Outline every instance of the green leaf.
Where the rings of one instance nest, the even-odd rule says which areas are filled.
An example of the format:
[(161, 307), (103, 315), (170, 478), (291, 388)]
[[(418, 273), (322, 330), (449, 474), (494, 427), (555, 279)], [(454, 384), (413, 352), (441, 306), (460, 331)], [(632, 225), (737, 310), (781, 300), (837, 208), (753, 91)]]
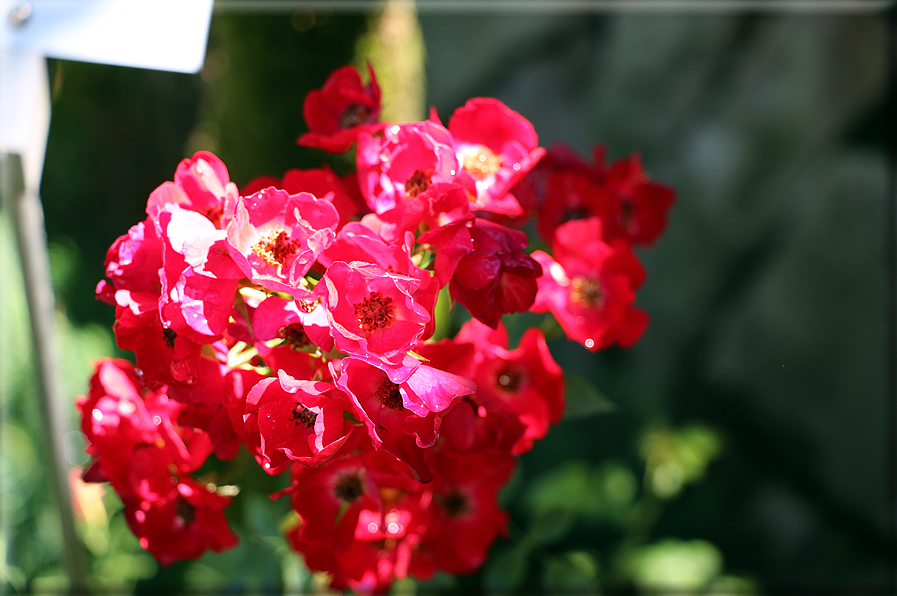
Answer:
[(530, 553), (530, 545), (525, 541), (519, 541), (515, 544), (510, 546), (503, 545), (494, 550), (484, 569), (484, 583), (487, 593), (494, 594), (502, 594), (507, 593), (522, 585), (526, 577), (527, 565)]
[(598, 565), (591, 553), (583, 551), (570, 551), (560, 556), (551, 558), (546, 562), (543, 574), (543, 585), (549, 593), (583, 594), (596, 594), (598, 586)]
[(616, 409), (616, 405), (603, 394), (591, 383), (585, 379), (576, 375), (565, 374), (566, 392), (566, 411), (563, 420), (569, 420), (610, 413)]

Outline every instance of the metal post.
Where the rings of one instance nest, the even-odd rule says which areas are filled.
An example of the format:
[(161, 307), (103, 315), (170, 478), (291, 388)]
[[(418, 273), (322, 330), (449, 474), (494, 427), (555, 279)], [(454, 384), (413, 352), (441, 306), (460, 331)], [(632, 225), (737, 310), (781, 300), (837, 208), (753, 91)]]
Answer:
[(2, 154), (0, 158), (0, 195), (9, 209), (16, 233), (30, 318), (38, 385), (38, 391), (42, 425), (42, 436), (46, 446), (49, 486), (58, 501), (63, 541), (62, 564), (69, 578), (70, 593), (82, 593), (86, 591), (86, 576), (85, 553), (75, 530), (72, 502), (68, 479), (68, 468), (64, 453), (63, 436), (69, 431), (57, 373), (58, 369), (54, 330), (56, 316), (42, 206), (36, 189), (26, 187), (21, 157), (16, 154)]

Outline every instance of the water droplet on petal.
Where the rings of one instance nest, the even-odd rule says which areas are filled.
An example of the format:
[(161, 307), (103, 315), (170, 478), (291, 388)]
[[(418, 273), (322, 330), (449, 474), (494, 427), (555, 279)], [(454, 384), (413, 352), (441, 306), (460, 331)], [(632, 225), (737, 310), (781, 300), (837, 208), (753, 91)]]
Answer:
[(587, 338), (584, 343), (585, 343), (585, 347), (590, 348), (594, 347), (595, 343), (593, 339), (589, 338)]
[(161, 424), (162, 419), (161, 418), (160, 416), (156, 415), (151, 419), (153, 419), (153, 423), (157, 425)]
[(103, 412), (98, 409), (94, 409), (92, 412), (92, 416), (95, 420), (100, 421), (103, 419)]
[(367, 528), (369, 532), (374, 533), (378, 530), (378, 524), (372, 522), (368, 524)]
[(394, 534), (398, 532), (399, 528), (398, 524), (394, 522), (393, 522), (388, 525), (388, 532)]

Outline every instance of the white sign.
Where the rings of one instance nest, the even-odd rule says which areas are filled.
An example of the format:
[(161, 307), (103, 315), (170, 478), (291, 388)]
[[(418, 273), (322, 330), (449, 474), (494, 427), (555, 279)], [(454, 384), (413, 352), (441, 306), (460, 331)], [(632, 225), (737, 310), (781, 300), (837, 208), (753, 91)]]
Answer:
[(188, 73), (197, 73), (203, 65), (213, 4), (213, 0), (0, 0), (0, 52), (41, 55), (56, 58)]

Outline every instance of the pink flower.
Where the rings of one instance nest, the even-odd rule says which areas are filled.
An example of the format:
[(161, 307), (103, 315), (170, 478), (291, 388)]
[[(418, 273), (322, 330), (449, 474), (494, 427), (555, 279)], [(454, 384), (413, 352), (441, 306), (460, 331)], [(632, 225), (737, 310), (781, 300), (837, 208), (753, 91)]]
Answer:
[(370, 82), (364, 86), (358, 72), (353, 66), (345, 66), (333, 72), (327, 79), (323, 88), (309, 92), (303, 104), (303, 114), (310, 132), (303, 135), (297, 141), (300, 145), (322, 149), (331, 153), (343, 153), (354, 145), (360, 132), (372, 128), (380, 113), (380, 91), (372, 67), (368, 67)]
[(430, 314), (431, 319), (421, 339), (426, 339), (432, 334), (435, 323), (432, 314), (436, 303), (439, 287), (430, 271), (422, 269), (414, 264), (411, 254), (415, 242), (413, 233), (406, 231), (404, 235), (404, 242), (387, 243), (381, 235), (359, 222), (350, 222), (340, 231), (332, 245), (324, 251), (319, 260), (323, 265), (328, 266), (335, 261), (351, 262), (358, 261), (374, 264), (382, 269), (418, 280), (419, 286), (411, 293), (414, 300)]
[(228, 326), (239, 279), (243, 276), (228, 254), (223, 230), (218, 229), (205, 217), (176, 205), (168, 205), (159, 214), (156, 232), (164, 241), (163, 267), (160, 271), (162, 284), (159, 310), (164, 326), (179, 335), (183, 334), (199, 344), (210, 343), (221, 338)]
[(381, 215), (400, 206), (405, 202), (427, 192), (433, 185), (452, 182), (460, 169), (450, 133), (438, 123), (424, 121), (389, 126), (377, 138), (367, 132), (360, 136), (356, 157), (360, 189), (369, 207), (376, 213)]
[(285, 344), (297, 351), (316, 346), (326, 353), (333, 349), (334, 344), (324, 307), (320, 302), (292, 301), (276, 296), (269, 296), (251, 311), (252, 330), (256, 341), (265, 342), (281, 337)]
[(433, 478), (426, 461), (424, 450), (432, 446), (437, 437), (441, 417), (423, 407), (424, 416), (419, 416), (406, 408), (408, 387), (404, 382), (396, 383), (382, 370), (361, 360), (350, 357), (342, 360), (341, 372), (336, 384), (351, 398), (354, 414), (366, 427), (375, 448), (386, 452), (409, 465), (415, 476), (420, 482), (428, 482)]
[(531, 311), (536, 312), (551, 312), (571, 340), (579, 342), (592, 352), (614, 344), (629, 348), (640, 338), (648, 323), (647, 315), (633, 305), (636, 291), (644, 281), (645, 272), (629, 245), (624, 240), (615, 240), (608, 243), (602, 239), (602, 225), (598, 217), (567, 222), (558, 228), (553, 249), (556, 259), (541, 251), (534, 252), (533, 257), (541, 263), (546, 273), (539, 281), (539, 291)]
[(454, 141), (455, 150), (462, 168), (460, 183), (471, 190), (475, 200), (473, 208), (502, 214), (521, 215), (523, 211), (515, 198), (509, 192), (539, 160), (546, 151), (538, 145), (538, 137), (531, 123), (518, 113), (495, 98), (475, 98), (467, 101), (463, 107), (457, 109), (449, 120), (448, 127)]
[(228, 211), (232, 208), (238, 196), (237, 186), (230, 181), (228, 171), (221, 160), (209, 152), (199, 151), (190, 159), (183, 159), (176, 170), (174, 182), (165, 182), (150, 195), (147, 205), (147, 214), (154, 219), (167, 204), (178, 204), (187, 209), (195, 211), (210, 220), (215, 227), (222, 228), (227, 224)]
[(160, 289), (159, 270), (162, 266), (162, 255), (163, 247), (157, 235), (153, 221), (148, 219), (131, 227), (127, 234), (119, 237), (107, 251), (105, 262), (105, 274), (111, 281), (113, 294), (116, 290), (127, 290), (158, 294)]
[(233, 219), (227, 226), (227, 243), (231, 255), (244, 274), (253, 282), (275, 291), (280, 291), (299, 297), (310, 297), (310, 293), (303, 284), (303, 278), (323, 250), (332, 242), (339, 219), (337, 211), (329, 201), (317, 198), (309, 193), (290, 195), (282, 190), (268, 188), (248, 197), (241, 197), (237, 203)]
[(412, 277), (389, 272), (375, 265), (358, 261), (349, 263), (338, 261), (332, 263), (315, 289), (327, 311), (336, 348), (345, 353), (399, 365), (409, 350), (414, 348), (430, 321), (430, 315), (425, 308), (414, 300), (413, 295), (421, 282)]
[[(338, 230), (347, 223), (358, 219), (370, 211), (357, 189), (357, 180), (348, 181), (340, 179), (325, 163), (320, 169), (310, 169), (306, 170), (292, 169), (286, 172), (282, 179), (271, 177), (260, 177), (249, 182), (242, 190), (242, 196), (247, 196), (271, 186), (284, 190), (291, 194), (306, 192), (318, 197), (330, 200), (338, 212), (340, 221)], [(351, 176), (354, 180), (354, 171)]]

